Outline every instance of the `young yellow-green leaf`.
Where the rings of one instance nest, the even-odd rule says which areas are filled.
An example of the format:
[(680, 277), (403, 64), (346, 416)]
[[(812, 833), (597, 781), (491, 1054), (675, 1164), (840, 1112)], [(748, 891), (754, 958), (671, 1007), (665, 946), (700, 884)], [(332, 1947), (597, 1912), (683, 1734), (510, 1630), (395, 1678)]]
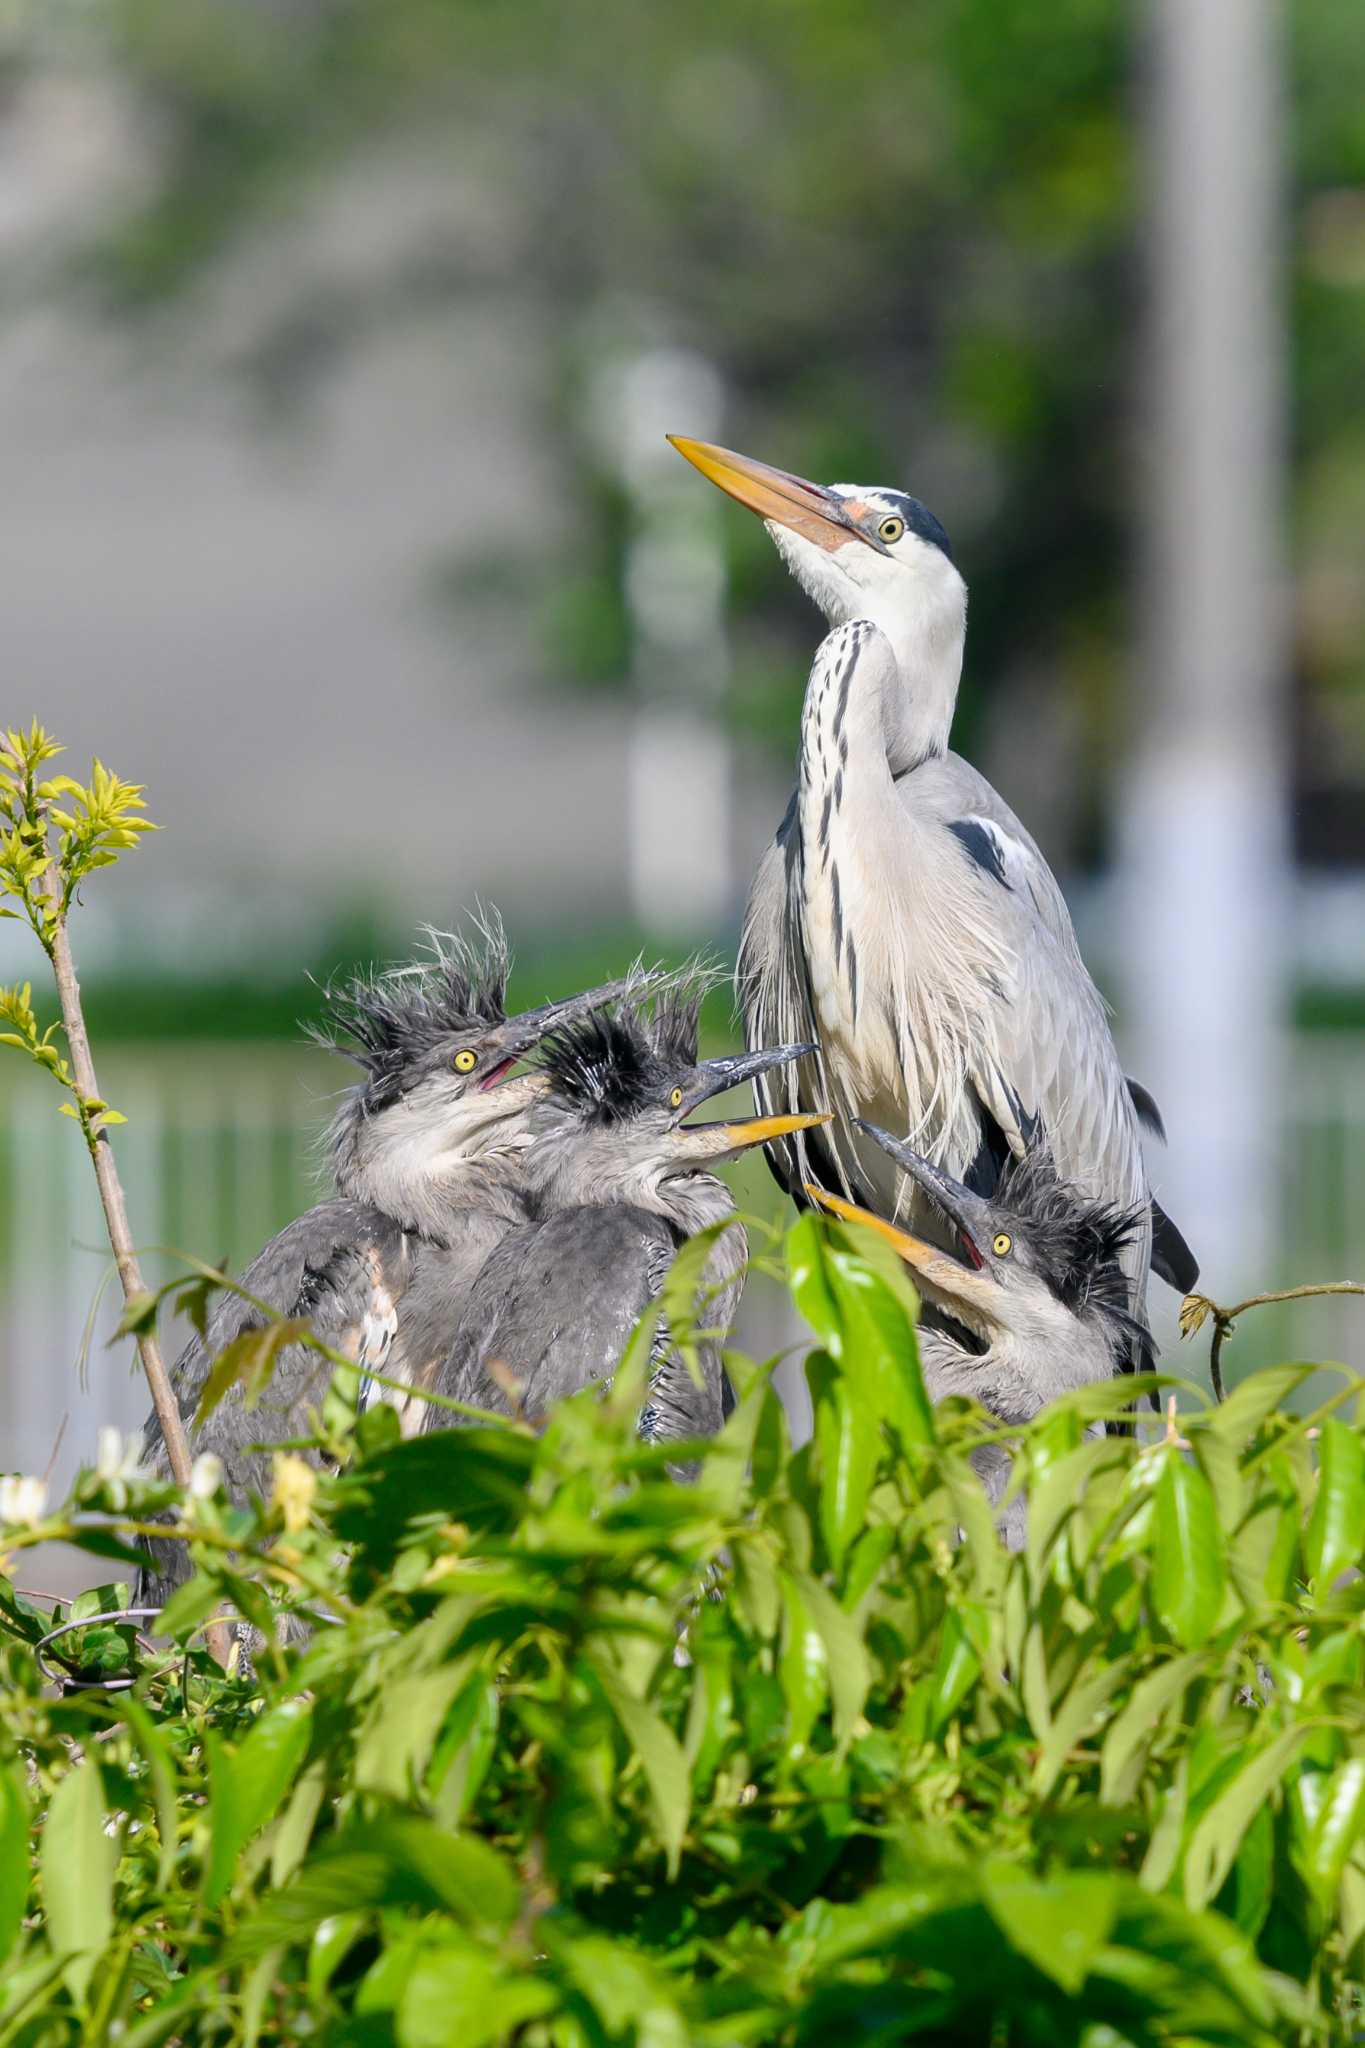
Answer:
[(28, 1799), (21, 1770), (17, 1764), (0, 1765), (0, 1964), (13, 1948), (26, 1909), (30, 1872)]
[(63, 1978), (75, 2002), (83, 2006), (90, 1982), (114, 1928), (112, 1887), (119, 1845), (106, 1831), (107, 1816), (98, 1765), (88, 1758), (65, 1773), (52, 1795), (43, 1831), (40, 1858), (47, 1931), (54, 1952), (64, 1959)]
[(1318, 1451), (1318, 1487), (1304, 1542), (1305, 1566), (1320, 1598), (1325, 1595), (1342, 1572), (1360, 1564), (1365, 1543), (1365, 1444), (1355, 1429), (1331, 1416), (1322, 1423)]
[(517, 1971), (495, 1955), (466, 1942), (425, 1949), (408, 1974), (398, 2005), (396, 2039), (400, 2048), (445, 2048), (455, 2038), (462, 2048), (486, 2048), (511, 2039), (529, 2021), (552, 2011), (560, 2001), (556, 1989), (542, 1978)]
[(247, 1406), (251, 1405), (266, 1387), (282, 1350), (310, 1332), (306, 1319), (286, 1318), (266, 1325), (243, 1331), (226, 1346), (214, 1363), (205, 1381), (195, 1418), (195, 1428), (201, 1427), (230, 1389), (239, 1382), (245, 1382)]
[(1202, 1472), (1175, 1450), (1167, 1451), (1157, 1488), (1151, 1589), (1154, 1608), (1163, 1626), (1184, 1648), (1201, 1645), (1213, 1630), (1222, 1607), (1226, 1582), (1222, 1535), (1212, 1494)]
[(1040, 1747), (1031, 1778), (1031, 1788), (1035, 1796), (1043, 1799), (1050, 1793), (1067, 1760), (1068, 1754), (1085, 1736), (1098, 1713), (1129, 1676), (1123, 1658), (1097, 1655), (1079, 1673), (1053, 1716), (1052, 1723)]

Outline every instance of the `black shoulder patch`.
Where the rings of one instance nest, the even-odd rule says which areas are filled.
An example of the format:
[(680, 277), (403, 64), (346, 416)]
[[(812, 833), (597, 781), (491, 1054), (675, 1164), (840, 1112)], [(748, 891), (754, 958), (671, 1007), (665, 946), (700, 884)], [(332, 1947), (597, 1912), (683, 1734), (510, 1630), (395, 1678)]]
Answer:
[(1149, 1091), (1140, 1083), (1126, 1076), (1126, 1085), (1140, 1124), (1164, 1144), (1167, 1138), (1164, 1122), (1159, 1108)]
[(976, 819), (960, 819), (949, 823), (948, 830), (956, 836), (976, 865), (1002, 886), (1009, 888), (999, 848), (992, 833)]
[(1183, 1294), (1191, 1292), (1199, 1280), (1199, 1265), (1182, 1234), (1154, 1198), (1151, 1203), (1153, 1230), (1151, 1268), (1162, 1279)]

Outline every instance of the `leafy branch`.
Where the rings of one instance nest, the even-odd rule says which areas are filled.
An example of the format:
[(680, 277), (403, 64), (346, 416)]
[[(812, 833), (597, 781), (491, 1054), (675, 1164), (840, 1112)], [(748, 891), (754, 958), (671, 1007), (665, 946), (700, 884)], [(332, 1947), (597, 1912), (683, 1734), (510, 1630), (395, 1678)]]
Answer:
[[(110, 1106), (99, 1091), (69, 938), (68, 915), (82, 884), (96, 869), (110, 865), (155, 827), (143, 815), (141, 787), (123, 781), (95, 760), (88, 788), (65, 775), (45, 777), (41, 771), (64, 750), (35, 720), (27, 731), (7, 730), (0, 739), (0, 900), (0, 914), (27, 922), (52, 966), (62, 1021), (40, 1032), (28, 982), (0, 991), (1, 1041), (27, 1054), (71, 1096), (62, 1109), (79, 1123), (95, 1172), (109, 1237), (126, 1303), (145, 1296), (146, 1290), (129, 1225), (124, 1192), (107, 1136), (111, 1127), (126, 1120)], [(191, 1465), (184, 1427), (153, 1328), (136, 1331), (139, 1352), (177, 1483), (189, 1485)]]

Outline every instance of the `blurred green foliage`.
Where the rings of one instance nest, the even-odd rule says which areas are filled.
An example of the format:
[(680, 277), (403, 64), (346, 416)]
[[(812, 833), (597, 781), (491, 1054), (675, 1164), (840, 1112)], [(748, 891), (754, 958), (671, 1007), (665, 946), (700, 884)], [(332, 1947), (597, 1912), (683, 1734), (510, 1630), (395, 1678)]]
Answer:
[[(1355, 2039), (1361, 2020), (1365, 1898), (1365, 1648), (1358, 1564), (1365, 1541), (1363, 1384), (1339, 1372), (1313, 1415), (1285, 1410), (1311, 1368), (1289, 1365), (1241, 1382), (1223, 1408), (1186, 1413), (1154, 1444), (1086, 1431), (1132, 1391), (1112, 1384), (1069, 1396), (1023, 1432), (1015, 1473), (1029, 1500), (1027, 1549), (1004, 1550), (970, 1456), (1000, 1425), (963, 1400), (928, 1408), (916, 1363), (913, 1295), (884, 1246), (804, 1217), (788, 1240), (789, 1283), (817, 1338), (807, 1363), (815, 1436), (795, 1451), (767, 1371), (732, 1358), (739, 1403), (688, 1486), (635, 1433), (647, 1345), (633, 1344), (614, 1384), (563, 1403), (539, 1432), (513, 1420), (400, 1441), (395, 1413), (327, 1397), (313, 1463), (280, 1453), (271, 1501), (229, 1506), (209, 1471), (182, 1497), (107, 1443), (66, 1504), (48, 1513), (40, 1480), (0, 1481), (10, 1551), (59, 1536), (119, 1564), (150, 1515), (169, 1516), (197, 1570), (162, 1616), (171, 1649), (148, 1649), (115, 1617), (127, 1588), (111, 1583), (53, 1619), (0, 1583), (0, 2028), (23, 2045), (326, 2041), (375, 2048), (518, 2043), (520, 2048), (810, 2048), (834, 2038), (1046, 2048), (1267, 2048)], [(254, 1627), (257, 1675), (224, 1677), (199, 1648), (203, 1624), (224, 1599)], [(42, 1653), (87, 1690), (45, 1689), (38, 1642), (64, 1620), (80, 1621)], [(283, 1616), (314, 1620), (311, 1643), (277, 1642)]]
[[(585, 428), (584, 381), (602, 351), (634, 341), (690, 345), (716, 363), (730, 395), (727, 439), (809, 475), (894, 482), (917, 491), (945, 517), (974, 591), (968, 685), (960, 730), (968, 752), (984, 696), (1041, 670), (1073, 704), (1076, 855), (1102, 850), (1106, 762), (1116, 749), (1141, 451), (1134, 446), (1140, 336), (1146, 58), (1142, 14), (1113, 0), (916, 0), (915, 6), (764, 0), (738, 11), (715, 0), (598, 0), (592, 8), (482, 0), (114, 0), (103, 9), (63, 8), (63, 52), (86, 53), (124, 81), (155, 145), (151, 190), (86, 251), (87, 274), (122, 309), (160, 308), (244, 234), (306, 203), (339, 165), (360, 181), (393, 150), (476, 200), (477, 231), (462, 230), (460, 207), (395, 280), (388, 306), (307, 286), (256, 364), (267, 384), (298, 393), (379, 321), (490, 287), (512, 294), (522, 329), (543, 349), (546, 416), (573, 491), (573, 517), (518, 561), (518, 595), (544, 622), (547, 681), (622, 687), (627, 661), (618, 569), (627, 514)], [(1365, 48), (1353, 9), (1337, 0), (1296, 0), (1284, 28), (1297, 570), (1296, 631), (1303, 850), (1365, 858), (1356, 792), (1365, 777), (1365, 599), (1357, 569), (1365, 464), (1359, 368), (1365, 325)], [(788, 751), (810, 633), (759, 528), (736, 511), (724, 518), (739, 622), (732, 708), (741, 723)], [(476, 580), (466, 564), (451, 593), (463, 607)]]

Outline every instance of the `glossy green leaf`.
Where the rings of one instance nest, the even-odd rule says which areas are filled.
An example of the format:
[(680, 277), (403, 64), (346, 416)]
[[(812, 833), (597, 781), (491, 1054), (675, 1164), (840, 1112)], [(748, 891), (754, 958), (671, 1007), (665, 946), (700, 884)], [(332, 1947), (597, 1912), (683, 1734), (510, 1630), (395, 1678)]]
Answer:
[(825, 1671), (833, 1713), (833, 1727), (837, 1751), (844, 1751), (862, 1712), (872, 1680), (871, 1666), (860, 1629), (825, 1586), (804, 1573), (795, 1581), (807, 1614), (823, 1644)]
[(462, 2048), (483, 2048), (509, 2039), (519, 2027), (553, 2010), (559, 2001), (554, 1986), (530, 1974), (514, 1975), (497, 1955), (469, 1946), (450, 1945), (428, 1951), (413, 1965), (399, 2003), (396, 2032), (400, 2048), (448, 2048), (454, 2037)]
[(1101, 1754), (1101, 1796), (1107, 1803), (1125, 1797), (1122, 1787), (1131, 1761), (1159, 1730), (1168, 1711), (1179, 1701), (1206, 1661), (1203, 1652), (1195, 1651), (1167, 1660), (1142, 1678), (1134, 1688), (1131, 1698), (1106, 1731)]
[(848, 1382), (831, 1359), (815, 1352), (806, 1364), (811, 1383), (815, 1434), (820, 1460), (820, 1524), (827, 1554), (836, 1573), (841, 1569), (849, 1546), (863, 1530), (881, 1448), (881, 1434), (876, 1415), (855, 1400)]
[(828, 1662), (824, 1639), (802, 1590), (803, 1580), (783, 1575), (780, 1582), (783, 1614), (783, 1632), (778, 1674), (787, 1707), (788, 1748), (793, 1756), (803, 1753), (828, 1693)]
[(204, 1883), (207, 1901), (216, 1904), (231, 1886), (241, 1850), (275, 1814), (307, 1751), (312, 1729), (312, 1706), (305, 1700), (286, 1700), (262, 1714), (237, 1750), (216, 1742), (210, 1754), (211, 1809), (210, 1850)]
[(1224, 1543), (1211, 1491), (1200, 1469), (1175, 1451), (1167, 1451), (1157, 1488), (1152, 1580), (1152, 1601), (1162, 1625), (1187, 1649), (1205, 1642), (1218, 1621), (1225, 1593)]
[(1320, 1597), (1324, 1596), (1344, 1570), (1360, 1566), (1365, 1545), (1365, 1444), (1358, 1431), (1331, 1415), (1322, 1422), (1318, 1451), (1318, 1487), (1304, 1542), (1305, 1565)]
[(1365, 1755), (1352, 1755), (1334, 1772), (1312, 1827), (1308, 1844), (1307, 1864), (1310, 1878), (1328, 1899), (1340, 1882), (1347, 1861), (1365, 1829)]

